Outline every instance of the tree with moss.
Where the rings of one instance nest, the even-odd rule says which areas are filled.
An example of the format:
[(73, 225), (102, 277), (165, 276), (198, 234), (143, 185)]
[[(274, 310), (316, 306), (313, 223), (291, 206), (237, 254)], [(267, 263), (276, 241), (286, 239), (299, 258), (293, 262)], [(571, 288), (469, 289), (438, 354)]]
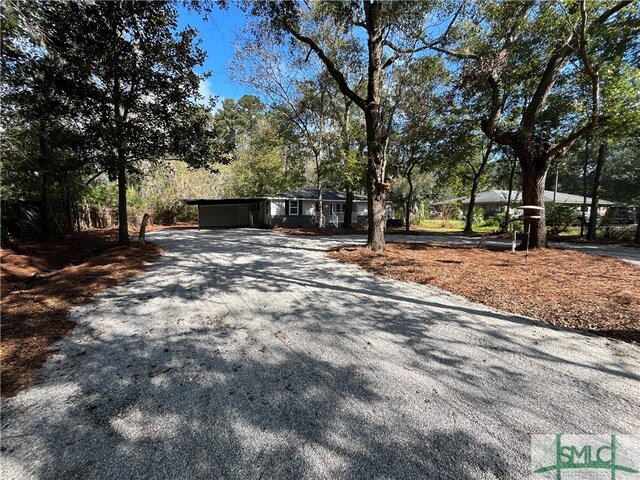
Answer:
[[(554, 159), (564, 156), (578, 140), (612, 123), (629, 124), (638, 120), (640, 76), (637, 60), (638, 44), (639, 4), (629, 1), (592, 1), (581, 0), (568, 2), (508, 2), (482, 1), (466, 5), (460, 26), (445, 48), (436, 45), (430, 48), (462, 63), (461, 84), (486, 102), (481, 129), (491, 141), (511, 148), (518, 159), (522, 170), (523, 204), (544, 207), (544, 191), (547, 172)], [(528, 244), (532, 248), (543, 247), (547, 244), (544, 214), (538, 219), (528, 219), (523, 238), (521, 248)], [(534, 211), (525, 211), (525, 215), (534, 217)]]
[[(32, 44), (31, 51), (42, 51), (44, 58), (52, 59), (51, 71), (43, 81), (44, 85), (57, 85), (56, 78), (73, 81), (73, 88), (64, 90), (61, 103), (73, 106), (72, 117), (83, 135), (82, 144), (89, 146), (94, 161), (111, 179), (117, 179), (119, 195), (118, 207), (119, 243), (128, 243), (127, 187), (131, 175), (138, 175), (141, 162), (152, 162), (180, 158), (195, 166), (206, 166), (215, 158), (224, 161), (225, 153), (217, 142), (215, 133), (211, 128), (209, 109), (199, 104), (199, 86), (204, 76), (196, 73), (196, 68), (201, 67), (206, 54), (198, 45), (197, 32), (190, 28), (177, 30), (177, 10), (172, 3), (165, 1), (146, 2), (98, 1), (94, 2), (31, 2), (18, 4), (23, 9), (37, 9), (38, 14), (32, 16), (43, 36), (38, 45)], [(49, 110), (47, 114), (56, 117), (43, 123), (52, 126), (55, 121), (67, 125), (57, 110)], [(29, 59), (17, 58), (17, 71), (24, 72)]]

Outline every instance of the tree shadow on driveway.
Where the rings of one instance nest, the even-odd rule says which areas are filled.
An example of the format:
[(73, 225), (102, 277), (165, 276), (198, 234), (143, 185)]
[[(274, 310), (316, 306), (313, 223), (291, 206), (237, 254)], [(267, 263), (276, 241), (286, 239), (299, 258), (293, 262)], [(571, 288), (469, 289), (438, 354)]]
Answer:
[(268, 232), (241, 230), (208, 232), (168, 231), (152, 234), (167, 253), (143, 275), (97, 296), (95, 302), (73, 312), (78, 325), (72, 336), (56, 344), (58, 351), (42, 370), (42, 383), (5, 403), (3, 410), (3, 478), (440, 478), (445, 479), (522, 478), (528, 475), (529, 433), (629, 430), (638, 409), (638, 361), (630, 345), (607, 346), (605, 339), (551, 328), (533, 321), (497, 312), (426, 287), (380, 278), (324, 257), (321, 252), (343, 240), (289, 237)]

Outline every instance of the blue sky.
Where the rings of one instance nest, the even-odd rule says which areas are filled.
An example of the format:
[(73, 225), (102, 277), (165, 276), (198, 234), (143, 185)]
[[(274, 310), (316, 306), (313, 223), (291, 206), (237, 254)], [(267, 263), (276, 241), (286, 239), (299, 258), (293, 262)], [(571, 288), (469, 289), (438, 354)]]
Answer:
[(202, 42), (201, 46), (208, 54), (203, 70), (211, 71), (212, 75), (201, 88), (201, 93), (206, 95), (219, 96), (218, 107), (223, 98), (229, 98), (238, 99), (248, 92), (246, 87), (233, 83), (229, 78), (226, 71), (228, 63), (232, 58), (234, 53), (233, 46), (235, 35), (245, 24), (245, 16), (231, 3), (226, 11), (216, 8), (208, 21), (203, 21), (202, 16), (183, 7), (179, 7), (179, 28), (183, 28), (189, 25), (199, 31)]

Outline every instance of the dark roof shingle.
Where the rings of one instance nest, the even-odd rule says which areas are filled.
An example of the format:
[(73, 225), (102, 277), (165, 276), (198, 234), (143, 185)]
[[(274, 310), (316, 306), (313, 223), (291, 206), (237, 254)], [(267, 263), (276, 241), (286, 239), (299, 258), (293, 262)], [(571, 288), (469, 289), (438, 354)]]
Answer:
[[(317, 200), (318, 196), (318, 189), (300, 189), (280, 194), (273, 196), (277, 198), (298, 199)], [(346, 194), (342, 192), (338, 192), (324, 188), (322, 191), (323, 200), (332, 201), (346, 201)], [(366, 196), (358, 195), (354, 195), (354, 201), (365, 201), (367, 200)]]

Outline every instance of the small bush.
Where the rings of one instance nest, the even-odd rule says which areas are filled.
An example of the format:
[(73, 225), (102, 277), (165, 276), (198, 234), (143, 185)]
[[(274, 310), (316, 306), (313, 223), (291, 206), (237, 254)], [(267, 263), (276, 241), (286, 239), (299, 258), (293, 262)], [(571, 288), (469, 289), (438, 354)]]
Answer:
[(465, 212), (460, 208), (454, 208), (451, 212), (450, 217), (449, 215), (448, 219), (457, 220), (464, 220), (466, 217)]
[[(472, 222), (474, 226), (481, 226), (485, 223), (484, 216), (484, 209), (482, 208), (476, 207), (478, 208), (474, 208), (473, 213)], [(466, 214), (465, 213), (461, 219), (466, 221)]]
[(386, 224), (387, 228), (399, 228), (404, 227), (405, 223), (403, 219), (387, 219), (387, 220)]
[(546, 210), (546, 224), (548, 233), (552, 235), (558, 235), (568, 229), (571, 225), (575, 224), (579, 212), (577, 208), (569, 205), (561, 204), (551, 204)]
[(1, 216), (0, 226), (1, 232), (1, 242), (4, 247), (12, 244), (14, 240), (29, 237), (36, 237), (41, 232), (41, 223), (40, 210), (37, 202), (32, 202), (17, 200), (2, 200), (0, 212)]
[(602, 238), (623, 241), (632, 240), (635, 231), (636, 230), (625, 225), (616, 224), (614, 215), (608, 212), (602, 218), (598, 217), (597, 225), (602, 234)]
[(484, 222), (484, 226), (491, 227), (496, 227), (500, 226), (502, 222), (501, 221), (497, 216), (491, 216), (487, 218), (486, 218)]

